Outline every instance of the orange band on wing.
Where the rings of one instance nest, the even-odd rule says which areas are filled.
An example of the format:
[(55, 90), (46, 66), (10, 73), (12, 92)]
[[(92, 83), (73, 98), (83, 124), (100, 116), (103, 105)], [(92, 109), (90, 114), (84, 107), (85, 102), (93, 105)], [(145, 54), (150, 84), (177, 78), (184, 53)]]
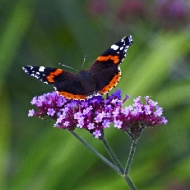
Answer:
[(103, 88), (103, 89), (98, 92), (101, 94), (103, 94), (107, 92), (117, 85), (118, 82), (121, 76), (121, 74), (119, 71), (118, 74), (114, 76), (108, 85)]
[(101, 56), (97, 58), (97, 61), (107, 61), (109, 59), (113, 61), (115, 65), (116, 64), (120, 61), (120, 60), (118, 55), (114, 56), (110, 55), (106, 56)]
[(82, 100), (87, 98), (87, 96), (85, 95), (74, 95), (74, 94), (62, 91), (57, 91), (58, 94), (65, 97), (66, 98), (73, 99)]
[(50, 82), (55, 82), (54, 79), (54, 77), (62, 73), (64, 71), (60, 69), (55, 70), (57, 71), (52, 72), (46, 77), (49, 83)]

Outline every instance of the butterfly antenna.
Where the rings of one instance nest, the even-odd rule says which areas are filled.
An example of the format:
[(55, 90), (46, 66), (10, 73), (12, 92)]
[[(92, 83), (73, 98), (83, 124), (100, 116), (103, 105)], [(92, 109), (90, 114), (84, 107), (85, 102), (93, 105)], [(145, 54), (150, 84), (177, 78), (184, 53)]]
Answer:
[(59, 63), (60, 66), (61, 64), (61, 66), (69, 68), (74, 70), (78, 72), (79, 71), (69, 66)]
[(84, 60), (82, 65), (82, 69), (83, 68), (86, 58), (86, 56), (84, 56)]

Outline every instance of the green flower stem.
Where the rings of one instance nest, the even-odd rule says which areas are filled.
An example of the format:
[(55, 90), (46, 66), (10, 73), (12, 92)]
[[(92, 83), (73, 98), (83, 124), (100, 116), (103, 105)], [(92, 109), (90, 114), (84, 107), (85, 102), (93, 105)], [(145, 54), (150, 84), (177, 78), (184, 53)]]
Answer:
[(103, 143), (109, 155), (115, 164), (119, 169), (122, 175), (126, 174), (124, 173), (124, 169), (117, 157), (114, 153), (113, 151), (106, 140), (104, 136), (101, 140)]
[(89, 149), (95, 154), (105, 163), (108, 165), (120, 175), (122, 176), (128, 185), (130, 189), (131, 190), (136, 190), (136, 188), (129, 176), (128, 173), (128, 171), (130, 167), (134, 154), (137, 141), (138, 140), (133, 140), (132, 143), (130, 152), (126, 167), (125, 172), (124, 169), (120, 162), (112, 150), (105, 138), (103, 137), (101, 140), (103, 143), (110, 156), (116, 165), (116, 166), (113, 164), (98, 152), (91, 146), (79, 136), (73, 131), (68, 130), (71, 133), (80, 141)]
[(127, 173), (126, 175), (123, 167), (117, 157), (114, 153), (106, 140), (104, 136), (103, 137), (101, 140), (103, 143), (105, 147), (108, 152), (108, 153), (112, 159), (115, 164), (119, 169), (122, 174), (121, 176), (122, 176), (128, 185), (130, 189), (131, 190), (136, 190), (136, 188), (129, 176)]
[(132, 140), (132, 142), (131, 147), (129, 155), (125, 169), (125, 174), (128, 174), (129, 172), (130, 167), (132, 162), (133, 157), (135, 152), (136, 146), (138, 139), (136, 139)]
[(119, 169), (117, 168), (119, 167), (117, 167), (108, 160), (98, 152), (91, 146), (79, 136), (73, 131), (70, 131), (69, 129), (70, 134), (71, 133), (80, 141), (89, 149), (95, 154), (105, 163), (111, 167), (113, 169), (119, 174), (121, 175), (121, 173)]
[(129, 176), (130, 175), (127, 175), (123, 176), (124, 179), (128, 185), (130, 189), (131, 190), (136, 190), (136, 188)]

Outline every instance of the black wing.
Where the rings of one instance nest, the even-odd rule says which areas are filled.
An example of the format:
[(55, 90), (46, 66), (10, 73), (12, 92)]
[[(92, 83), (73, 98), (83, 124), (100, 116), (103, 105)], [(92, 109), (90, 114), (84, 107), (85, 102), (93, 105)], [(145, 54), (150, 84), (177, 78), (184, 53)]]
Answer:
[(100, 56), (97, 59), (89, 69), (88, 71), (89, 71), (92, 77), (92, 79), (96, 84), (96, 91), (100, 93), (101, 95), (107, 92), (112, 89), (111, 88), (115, 87), (119, 80), (121, 76), (121, 72), (119, 66), (119, 65), (123, 60), (125, 58), (128, 47), (133, 43), (131, 35), (126, 37), (122, 38), (121, 40), (114, 44)]
[(63, 72), (63, 70), (55, 68), (46, 67), (42, 66), (25, 66), (27, 67), (23, 67), (23, 69), (27, 75), (33, 76), (34, 77), (43, 82), (47, 84), (54, 84), (55, 80), (54, 80), (56, 76), (57, 76)]
[(83, 86), (79, 79), (78, 80), (78, 75), (71, 72), (55, 68), (46, 67), (40, 66), (25, 66), (27, 67), (23, 67), (23, 69), (27, 75), (29, 75), (35, 77), (43, 82), (47, 84), (53, 84), (55, 88), (56, 91), (61, 95), (68, 98), (75, 99), (84, 99), (86, 98)]

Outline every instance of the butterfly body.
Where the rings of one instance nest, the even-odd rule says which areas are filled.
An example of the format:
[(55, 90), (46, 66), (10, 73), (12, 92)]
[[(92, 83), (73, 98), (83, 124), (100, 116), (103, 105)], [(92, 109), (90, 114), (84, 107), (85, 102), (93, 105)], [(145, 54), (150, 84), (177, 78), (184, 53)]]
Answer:
[(61, 95), (67, 98), (80, 100), (82, 99), (86, 99), (92, 96), (97, 95), (102, 95), (110, 90), (115, 87), (121, 77), (121, 73), (119, 65), (123, 60), (125, 58), (127, 49), (132, 43), (132, 36), (127, 36), (118, 42), (114, 44), (106, 51), (100, 56), (96, 60), (87, 71), (82, 70), (77, 74), (67, 71), (60, 69), (41, 66), (29, 66), (23, 67), (23, 69), (27, 75), (33, 76), (47, 84), (53, 84), (56, 91)]

